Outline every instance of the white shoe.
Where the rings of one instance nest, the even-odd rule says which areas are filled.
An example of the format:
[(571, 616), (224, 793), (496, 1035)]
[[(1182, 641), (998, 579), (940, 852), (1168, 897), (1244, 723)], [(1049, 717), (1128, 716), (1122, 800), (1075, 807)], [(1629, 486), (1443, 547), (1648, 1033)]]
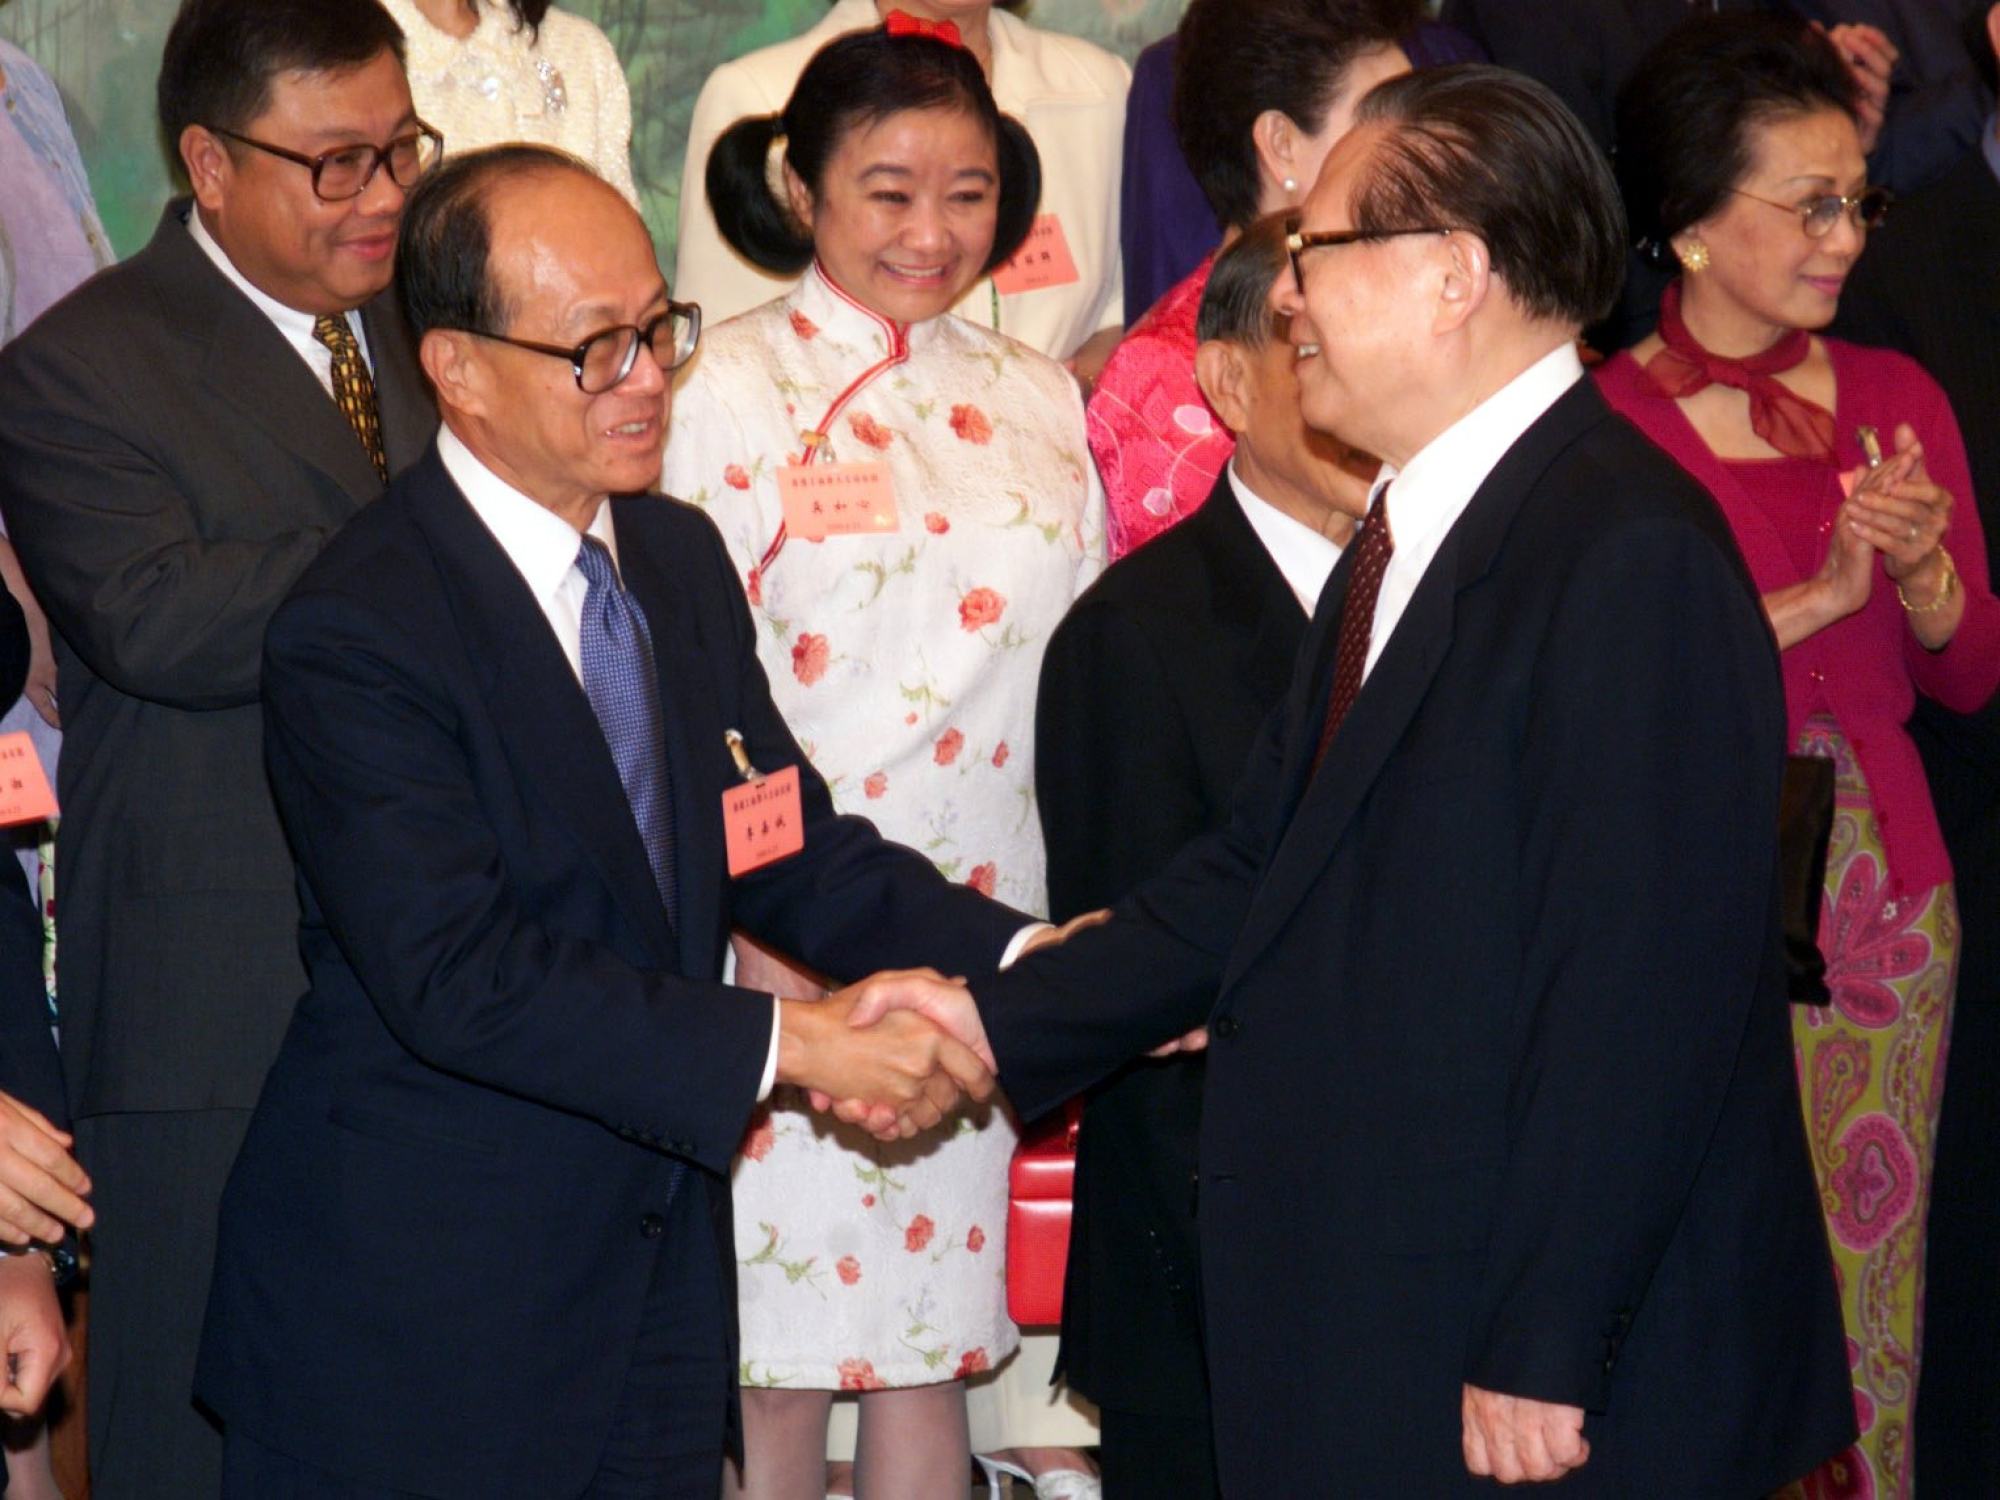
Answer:
[(984, 1471), (992, 1500), (1012, 1493), (1012, 1480), (1016, 1478), (1030, 1482), (1035, 1500), (1102, 1500), (1102, 1487), (1098, 1476), (1074, 1469), (1058, 1469), (1035, 1477), (1019, 1465), (1004, 1459), (975, 1454), (974, 1458)]

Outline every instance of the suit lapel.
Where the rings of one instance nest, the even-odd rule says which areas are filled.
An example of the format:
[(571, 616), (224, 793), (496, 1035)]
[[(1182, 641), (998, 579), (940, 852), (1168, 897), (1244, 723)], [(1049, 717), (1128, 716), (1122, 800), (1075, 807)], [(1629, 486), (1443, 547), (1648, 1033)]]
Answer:
[(1241, 663), (1253, 694), (1260, 701), (1277, 702), (1292, 677), (1295, 658), (1308, 623), (1291, 588), (1245, 517), (1229, 483), (1226, 468), (1207, 502), (1185, 523), (1212, 571), (1217, 628), (1241, 637), (1245, 648)]
[(598, 721), (540, 607), (511, 561), (460, 493), (433, 448), (407, 476), (412, 516), (432, 543), (434, 557), (480, 685), (524, 787), (551, 807), (662, 967), (674, 968), (679, 945), (658, 894), (646, 852)]
[(719, 887), (704, 873), (714, 869), (725, 841), (713, 774), (704, 774), (704, 766), (724, 759), (724, 725), (715, 711), (712, 694), (701, 690), (713, 674), (703, 665), (699, 624), (683, 590), (675, 586), (639, 522), (635, 507), (670, 504), (654, 496), (612, 501), (623, 578), (648, 618), (658, 675), (665, 747), (672, 783), (679, 871), (680, 938), (683, 973), (706, 974), (714, 963), (714, 937), (719, 925)]
[(1304, 704), (1288, 750), (1287, 785), (1301, 789), (1287, 828), (1269, 862), (1225, 971), (1223, 994), (1278, 934), (1339, 847), (1340, 840), (1417, 715), (1453, 642), (1457, 598), (1489, 571), (1526, 497), (1557, 455), (1609, 411), (1588, 376), (1571, 388), (1510, 447), (1450, 529), (1361, 689), (1317, 773), (1310, 766), (1327, 700), (1338, 633), (1338, 619), (1352, 565), (1345, 554), (1316, 615), (1310, 647), (1314, 659)]
[(205, 346), (198, 378), (243, 423), (266, 432), (283, 450), (328, 475), (358, 507), (380, 495), (382, 487), (362, 445), (310, 368), (267, 318), (222, 273), (195, 242), (185, 226), (190, 200), (171, 202), (148, 249), (171, 322), (200, 329)]

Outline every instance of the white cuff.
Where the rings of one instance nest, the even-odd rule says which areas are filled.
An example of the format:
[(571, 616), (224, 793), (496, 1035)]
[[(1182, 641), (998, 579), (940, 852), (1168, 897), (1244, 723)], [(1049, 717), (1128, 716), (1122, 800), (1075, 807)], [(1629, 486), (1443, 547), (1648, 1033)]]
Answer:
[(780, 1027), (780, 999), (774, 994), (772, 998), (772, 1021), (769, 1047), (756, 1099), (760, 1104), (769, 1097), (774, 1087), (779, 1055)]
[(1046, 922), (1036, 922), (1024, 927), (1014, 935), (1005, 949), (998, 965), (999, 970), (1004, 971), (1011, 967), (1018, 959), (1027, 943), (1039, 933), (1054, 930), (1053, 924)]

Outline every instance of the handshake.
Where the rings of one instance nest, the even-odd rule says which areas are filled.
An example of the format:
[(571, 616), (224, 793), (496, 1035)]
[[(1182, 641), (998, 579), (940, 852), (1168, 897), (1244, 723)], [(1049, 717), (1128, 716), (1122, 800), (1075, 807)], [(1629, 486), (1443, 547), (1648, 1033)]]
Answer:
[[(992, 1096), (997, 1065), (973, 996), (962, 978), (949, 978), (930, 968), (881, 972), (819, 1000), (781, 999), (777, 1081), (807, 1089), (814, 1105), (885, 1140), (904, 1139), (938, 1125), (965, 1097), (981, 1103)], [(1077, 929), (1105, 920), (1109, 912), (1092, 912), (1063, 926), (1035, 932), (1019, 956), (1062, 942)]]

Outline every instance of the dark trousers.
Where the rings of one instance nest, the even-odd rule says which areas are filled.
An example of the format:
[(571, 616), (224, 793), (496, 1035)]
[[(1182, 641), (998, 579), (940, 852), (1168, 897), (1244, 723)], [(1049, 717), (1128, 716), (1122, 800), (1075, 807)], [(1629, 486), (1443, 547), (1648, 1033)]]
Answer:
[(214, 1261), (219, 1198), (249, 1122), (248, 1110), (179, 1111), (94, 1115), (76, 1121), (78, 1157), (92, 1177), (98, 1221), (91, 1235), (87, 1433), (93, 1495), (99, 1500), (214, 1500), (221, 1479), (222, 1445), (217, 1428), (192, 1400), (193, 1372)]
[[(640, 1328), (609, 1433), (595, 1473), (579, 1500), (715, 1500), (723, 1466), (726, 1414), (733, 1373), (725, 1356), (721, 1271), (713, 1237), (703, 1214), (703, 1195), (686, 1182), (667, 1211), (668, 1225), (642, 1312)], [(233, 1428), (228, 1434), (222, 1500), (420, 1500), (414, 1493), (357, 1481), (292, 1458)]]
[(1210, 1412), (1205, 1408), (1171, 1415), (1100, 1407), (1100, 1470), (1105, 1500), (1220, 1500)]

